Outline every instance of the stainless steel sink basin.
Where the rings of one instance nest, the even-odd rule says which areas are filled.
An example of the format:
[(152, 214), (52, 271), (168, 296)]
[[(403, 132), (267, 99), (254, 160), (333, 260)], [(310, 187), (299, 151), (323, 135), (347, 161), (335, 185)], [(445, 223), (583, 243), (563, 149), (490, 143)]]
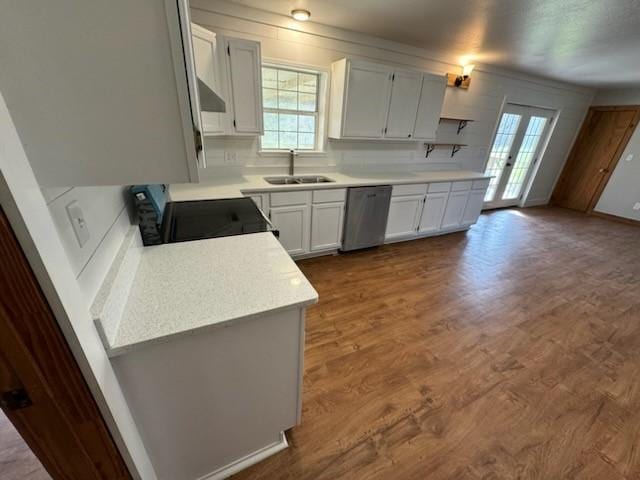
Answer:
[(268, 183), (275, 185), (302, 184), (330, 183), (336, 181), (324, 176), (313, 176), (292, 176), (268, 177), (264, 177), (264, 180)]

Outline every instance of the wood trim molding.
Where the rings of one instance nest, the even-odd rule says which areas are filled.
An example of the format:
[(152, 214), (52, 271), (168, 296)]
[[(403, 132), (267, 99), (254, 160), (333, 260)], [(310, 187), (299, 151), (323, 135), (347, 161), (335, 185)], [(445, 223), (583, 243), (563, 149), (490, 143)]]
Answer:
[(589, 212), (589, 215), (597, 217), (606, 219), (617, 222), (640, 227), (640, 221), (610, 214), (593, 210), (593, 211)]

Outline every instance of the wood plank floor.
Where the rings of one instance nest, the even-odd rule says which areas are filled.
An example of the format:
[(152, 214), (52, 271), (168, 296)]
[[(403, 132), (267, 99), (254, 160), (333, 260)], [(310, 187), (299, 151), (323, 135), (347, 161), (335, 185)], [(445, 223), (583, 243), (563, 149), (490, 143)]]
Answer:
[(375, 250), (303, 261), (299, 265), (320, 293), (320, 303), (308, 311), (302, 424), (289, 432), (290, 448), (237, 475), (235, 479), (602, 479), (640, 479), (640, 228), (558, 209), (499, 210), (486, 215), (468, 232), (386, 246)]
[(52, 480), (47, 472), (6, 416), (2, 410), (0, 410), (0, 480)]

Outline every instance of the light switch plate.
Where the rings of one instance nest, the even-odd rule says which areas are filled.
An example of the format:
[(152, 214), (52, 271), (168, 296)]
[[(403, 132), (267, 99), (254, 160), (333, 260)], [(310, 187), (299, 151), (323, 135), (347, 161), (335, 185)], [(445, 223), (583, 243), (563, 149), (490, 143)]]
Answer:
[(634, 211), (640, 210), (640, 202), (638, 202), (634, 204), (633, 209), (634, 210), (636, 210)]
[(78, 202), (74, 200), (66, 206), (66, 210), (73, 229), (80, 247), (82, 247), (86, 244), (90, 237), (90, 233), (81, 208)]
[(634, 155), (632, 154), (628, 154), (625, 159), (627, 163), (628, 162), (631, 162), (633, 159)]

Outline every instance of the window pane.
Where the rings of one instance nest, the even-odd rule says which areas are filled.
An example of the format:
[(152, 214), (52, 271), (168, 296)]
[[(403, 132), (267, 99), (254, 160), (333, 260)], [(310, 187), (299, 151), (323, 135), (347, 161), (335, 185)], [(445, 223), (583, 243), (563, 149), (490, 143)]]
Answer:
[(267, 88), (263, 88), (263, 108), (277, 108), (277, 90)]
[(299, 143), (298, 148), (301, 149), (315, 149), (315, 135), (312, 133), (300, 133), (298, 136)]
[(317, 90), (317, 75), (311, 74), (300, 73), (299, 76), (298, 90), (301, 92), (309, 92), (315, 94)]
[(297, 133), (293, 132), (280, 132), (280, 148), (285, 149), (293, 149), (297, 148)]
[(262, 70), (263, 106), (266, 110), (263, 115), (265, 133), (261, 138), (261, 148), (286, 150), (291, 149), (299, 149), (312, 150), (316, 148), (317, 134), (317, 119), (315, 114), (318, 110), (318, 100), (317, 95), (319, 78), (317, 74), (265, 66)]
[(297, 93), (283, 90), (278, 90), (278, 108), (280, 109), (297, 110)]
[(316, 97), (314, 94), (304, 93), (299, 93), (299, 104), (298, 109), (304, 111), (316, 111)]
[(303, 132), (315, 133), (315, 117), (307, 115), (298, 115), (298, 131)]
[(272, 68), (268, 68), (262, 67), (262, 75), (263, 87), (277, 89), (277, 70)]
[(294, 114), (284, 114), (280, 113), (279, 116), (279, 130), (281, 131), (296, 132), (298, 128), (298, 116)]
[(264, 115), (264, 129), (267, 130), (274, 130), (272, 131), (278, 130), (278, 115), (277, 113), (273, 113), (265, 112)]
[(297, 91), (298, 77), (298, 73), (285, 70), (278, 70), (278, 88), (285, 90)]
[(263, 136), (261, 138), (261, 144), (263, 149), (275, 149), (279, 148), (278, 143), (278, 131), (265, 131)]

